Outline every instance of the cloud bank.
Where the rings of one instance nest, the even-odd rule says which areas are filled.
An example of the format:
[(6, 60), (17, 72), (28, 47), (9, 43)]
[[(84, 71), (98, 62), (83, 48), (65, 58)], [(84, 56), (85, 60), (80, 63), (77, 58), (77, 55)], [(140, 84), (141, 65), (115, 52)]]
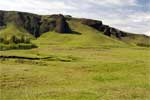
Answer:
[(75, 17), (79, 17), (90, 18), (95, 19), (102, 20), (104, 24), (108, 24), (109, 25), (120, 29), (126, 31), (139, 34), (145, 34), (150, 36), (150, 0), (0, 0), (0, 10), (12, 10), (28, 12), (46, 15), (49, 14), (56, 14), (60, 13), (62, 14), (71, 15)]

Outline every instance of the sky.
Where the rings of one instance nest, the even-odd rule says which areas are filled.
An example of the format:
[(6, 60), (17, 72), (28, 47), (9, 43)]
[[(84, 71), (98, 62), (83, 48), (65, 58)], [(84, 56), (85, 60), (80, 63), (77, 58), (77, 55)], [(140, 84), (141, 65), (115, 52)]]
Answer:
[(88, 18), (95, 19), (103, 21), (103, 23), (122, 30), (125, 31), (140, 34), (145, 34), (150, 36), (150, 0), (0, 0), (0, 10), (8, 10), (28, 12), (45, 15), (56, 14), (61, 14), (70, 15), (74, 17), (84, 18)]

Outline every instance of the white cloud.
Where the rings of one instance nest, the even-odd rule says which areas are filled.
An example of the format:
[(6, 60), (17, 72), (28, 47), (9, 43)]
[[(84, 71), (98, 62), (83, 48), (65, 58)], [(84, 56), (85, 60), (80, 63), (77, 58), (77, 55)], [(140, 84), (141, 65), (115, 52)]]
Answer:
[(147, 31), (143, 34), (150, 36), (150, 29), (149, 31)]
[(103, 5), (109, 5), (107, 6), (114, 5), (122, 6), (125, 5), (131, 5), (129, 6), (137, 5), (136, 0), (86, 0), (96, 4)]
[(45, 12), (43, 11), (49, 10), (53, 10), (57, 11), (56, 10), (60, 11), (61, 9), (61, 11), (65, 9), (71, 9), (69, 10), (74, 9), (76, 8), (73, 7), (65, 4), (65, 2), (56, 1), (52, 0), (54, 1), (42, 0), (35, 0), (37, 1), (31, 0), (0, 0), (0, 9), (5, 10), (11, 10), (24, 11), (38, 13), (42, 14)]
[(150, 13), (140, 12), (141, 13), (137, 13), (129, 15), (129, 19), (130, 17), (133, 21), (138, 22), (142, 22), (146, 21), (144, 22), (149, 21), (150, 23)]

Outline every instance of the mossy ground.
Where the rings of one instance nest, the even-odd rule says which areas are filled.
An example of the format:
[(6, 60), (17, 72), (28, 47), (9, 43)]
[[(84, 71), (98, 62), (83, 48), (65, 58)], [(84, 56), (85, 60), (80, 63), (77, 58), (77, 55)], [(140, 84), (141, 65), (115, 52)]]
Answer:
[(0, 99), (3, 100), (149, 100), (150, 98), (149, 93), (150, 95), (150, 48), (145, 48), (129, 45), (123, 42), (105, 36), (93, 29), (83, 25), (79, 24), (74, 24), (70, 21), (71, 28), (76, 32), (81, 34), (60, 34), (52, 32), (45, 33), (41, 37), (36, 40), (31, 42), (37, 44), (38, 48), (27, 50), (16, 50), (0, 51), (0, 55), (7, 56), (18, 56), (31, 58), (35, 57), (39, 58), (48, 57), (51, 59), (28, 60), (26, 59), (0, 59)]

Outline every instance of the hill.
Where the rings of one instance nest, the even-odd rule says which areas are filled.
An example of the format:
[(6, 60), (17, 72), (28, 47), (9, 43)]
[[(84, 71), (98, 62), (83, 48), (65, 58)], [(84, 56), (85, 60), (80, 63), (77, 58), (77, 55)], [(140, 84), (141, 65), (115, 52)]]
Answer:
[[(41, 42), (47, 41), (47, 43), (60, 42), (60, 44), (66, 44), (82, 46), (88, 45), (89, 46), (96, 46), (105, 45), (109, 44), (115, 46), (125, 46), (129, 45), (134, 46), (140, 46), (149, 47), (150, 45), (150, 37), (143, 35), (132, 34), (130, 33), (124, 32), (118, 29), (103, 24), (102, 21), (81, 18), (81, 19), (74, 18), (70, 16), (56, 15), (38, 15), (29, 13), (10, 11), (0, 11), (0, 34), (1, 42), (7, 39), (6, 36), (8, 37), (10, 36), (14, 38), (15, 36), (21, 43), (20, 39), (24, 38), (28, 40), (29, 41), (33, 39), (33, 38), (37, 38), (37, 42)], [(49, 41), (46, 40), (50, 39), (49, 40)], [(44, 39), (45, 36), (45, 41)]]

